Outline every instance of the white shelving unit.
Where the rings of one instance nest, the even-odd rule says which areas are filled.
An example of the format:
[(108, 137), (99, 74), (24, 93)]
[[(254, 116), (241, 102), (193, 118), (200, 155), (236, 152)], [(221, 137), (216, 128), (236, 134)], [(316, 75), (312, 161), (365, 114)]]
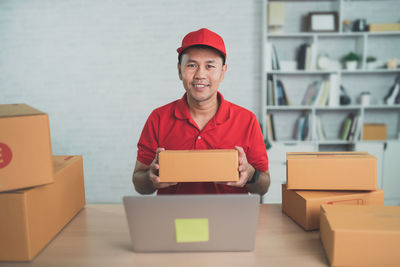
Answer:
[[(400, 141), (400, 104), (386, 105), (383, 101), (400, 72), (400, 68), (394, 69), (367, 69), (367, 56), (375, 56), (382, 65), (390, 58), (397, 58), (400, 62), (400, 31), (388, 32), (344, 32), (343, 20), (366, 19), (367, 23), (400, 23), (400, 0), (301, 0), (297, 1), (283, 0), (263, 0), (262, 34), (262, 113), (262, 127), (265, 139), (268, 134), (268, 114), (272, 114), (274, 122), (275, 140), (269, 140), (272, 146), (269, 152), (271, 175), (271, 196), (265, 195), (264, 202), (280, 202), (280, 183), (284, 181), (286, 171), (285, 160), (285, 153), (291, 151), (337, 151), (366, 150), (378, 157), (378, 186), (391, 184), (391, 180), (396, 179), (393, 171), (384, 171), (382, 166), (396, 168), (388, 163), (393, 161), (385, 160), (394, 149)], [(274, 70), (270, 68), (271, 54), (267, 49), (267, 43), (274, 44), (280, 61), (295, 61), (300, 45), (306, 43), (314, 46), (316, 61), (322, 54), (336, 63), (336, 68), (320, 70), (316, 63), (307, 70)], [(387, 128), (387, 141), (363, 141), (362, 129), (359, 138), (349, 141), (339, 139), (343, 120), (351, 113), (359, 117), (359, 123), (384, 123)], [(306, 32), (305, 18), (309, 12), (336, 12), (338, 17), (338, 32)], [(301, 105), (309, 85), (316, 80), (329, 80), (329, 103), (326, 107)], [(267, 105), (267, 78), (272, 75), (283, 82), (286, 93), (291, 104), (283, 106), (277, 105)], [(268, 33), (267, 12), (269, 2), (282, 2), (285, 6), (285, 23), (282, 33)], [(295, 140), (294, 131), (297, 119), (303, 114), (309, 114), (309, 136), (307, 140)], [(337, 67), (343, 56), (352, 51), (362, 56), (355, 71)], [(341, 84), (345, 89), (352, 102), (348, 105), (340, 105), (339, 97)], [(321, 120), (326, 136), (326, 140), (318, 140), (316, 121), (317, 115)], [(362, 92), (369, 92), (371, 97), (369, 106), (361, 105), (359, 98)], [(400, 204), (400, 193), (399, 196), (387, 196), (391, 204)], [(400, 187), (392, 191), (400, 192)], [(279, 184), (279, 188), (274, 186), (275, 183)]]

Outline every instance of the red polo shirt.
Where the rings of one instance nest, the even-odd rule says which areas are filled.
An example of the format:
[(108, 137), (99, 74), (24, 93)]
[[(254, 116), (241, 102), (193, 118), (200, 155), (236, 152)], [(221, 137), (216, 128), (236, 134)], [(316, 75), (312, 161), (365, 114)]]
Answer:
[[(186, 94), (180, 99), (154, 110), (150, 115), (143, 129), (138, 144), (138, 151), (137, 160), (146, 165), (150, 165), (155, 157), (156, 148), (160, 147), (169, 150), (215, 149), (232, 149), (236, 146), (241, 146), (245, 151), (248, 162), (255, 168), (263, 172), (268, 170), (268, 159), (264, 142), (261, 130), (255, 115), (251, 112), (239, 106), (225, 100), (222, 95), (218, 92), (218, 97), (220, 105), (216, 114), (201, 131), (191, 117), (189, 111)], [(224, 193), (248, 193), (246, 187), (241, 188), (209, 182), (190, 182), (188, 183), (178, 183), (177, 185), (158, 190), (158, 194), (201, 194)]]

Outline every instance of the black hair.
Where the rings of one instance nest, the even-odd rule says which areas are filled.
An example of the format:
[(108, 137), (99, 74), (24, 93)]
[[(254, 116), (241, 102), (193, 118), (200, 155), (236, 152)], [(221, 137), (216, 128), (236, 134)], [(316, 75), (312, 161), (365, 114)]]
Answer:
[(223, 54), (223, 53), (216, 49), (210, 46), (204, 45), (193, 45), (195, 46), (191, 46), (182, 51), (178, 56), (178, 63), (181, 64), (183, 54), (184, 54), (187, 49), (192, 48), (199, 48), (208, 49), (212, 49), (217, 52), (218, 52), (220, 56), (222, 59), (222, 65), (225, 65), (225, 60), (226, 60), (224, 55)]

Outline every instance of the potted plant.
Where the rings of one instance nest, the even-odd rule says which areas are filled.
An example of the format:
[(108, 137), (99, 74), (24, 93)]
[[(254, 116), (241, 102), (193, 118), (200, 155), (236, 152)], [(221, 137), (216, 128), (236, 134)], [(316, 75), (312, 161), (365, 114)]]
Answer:
[(360, 59), (360, 56), (357, 54), (353, 52), (350, 52), (344, 56), (343, 59), (345, 66), (347, 70), (355, 70)]
[(376, 64), (377, 58), (373, 56), (368, 56), (366, 60), (367, 64), (367, 69), (372, 70), (370, 69), (374, 69), (376, 68)]

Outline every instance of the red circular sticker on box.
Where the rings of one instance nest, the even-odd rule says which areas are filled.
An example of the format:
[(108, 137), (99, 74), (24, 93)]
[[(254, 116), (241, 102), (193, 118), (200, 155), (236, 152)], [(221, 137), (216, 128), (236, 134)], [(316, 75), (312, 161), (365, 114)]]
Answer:
[(6, 144), (2, 143), (0, 143), (0, 169), (5, 167), (11, 162), (12, 156), (12, 152), (10, 148)]

